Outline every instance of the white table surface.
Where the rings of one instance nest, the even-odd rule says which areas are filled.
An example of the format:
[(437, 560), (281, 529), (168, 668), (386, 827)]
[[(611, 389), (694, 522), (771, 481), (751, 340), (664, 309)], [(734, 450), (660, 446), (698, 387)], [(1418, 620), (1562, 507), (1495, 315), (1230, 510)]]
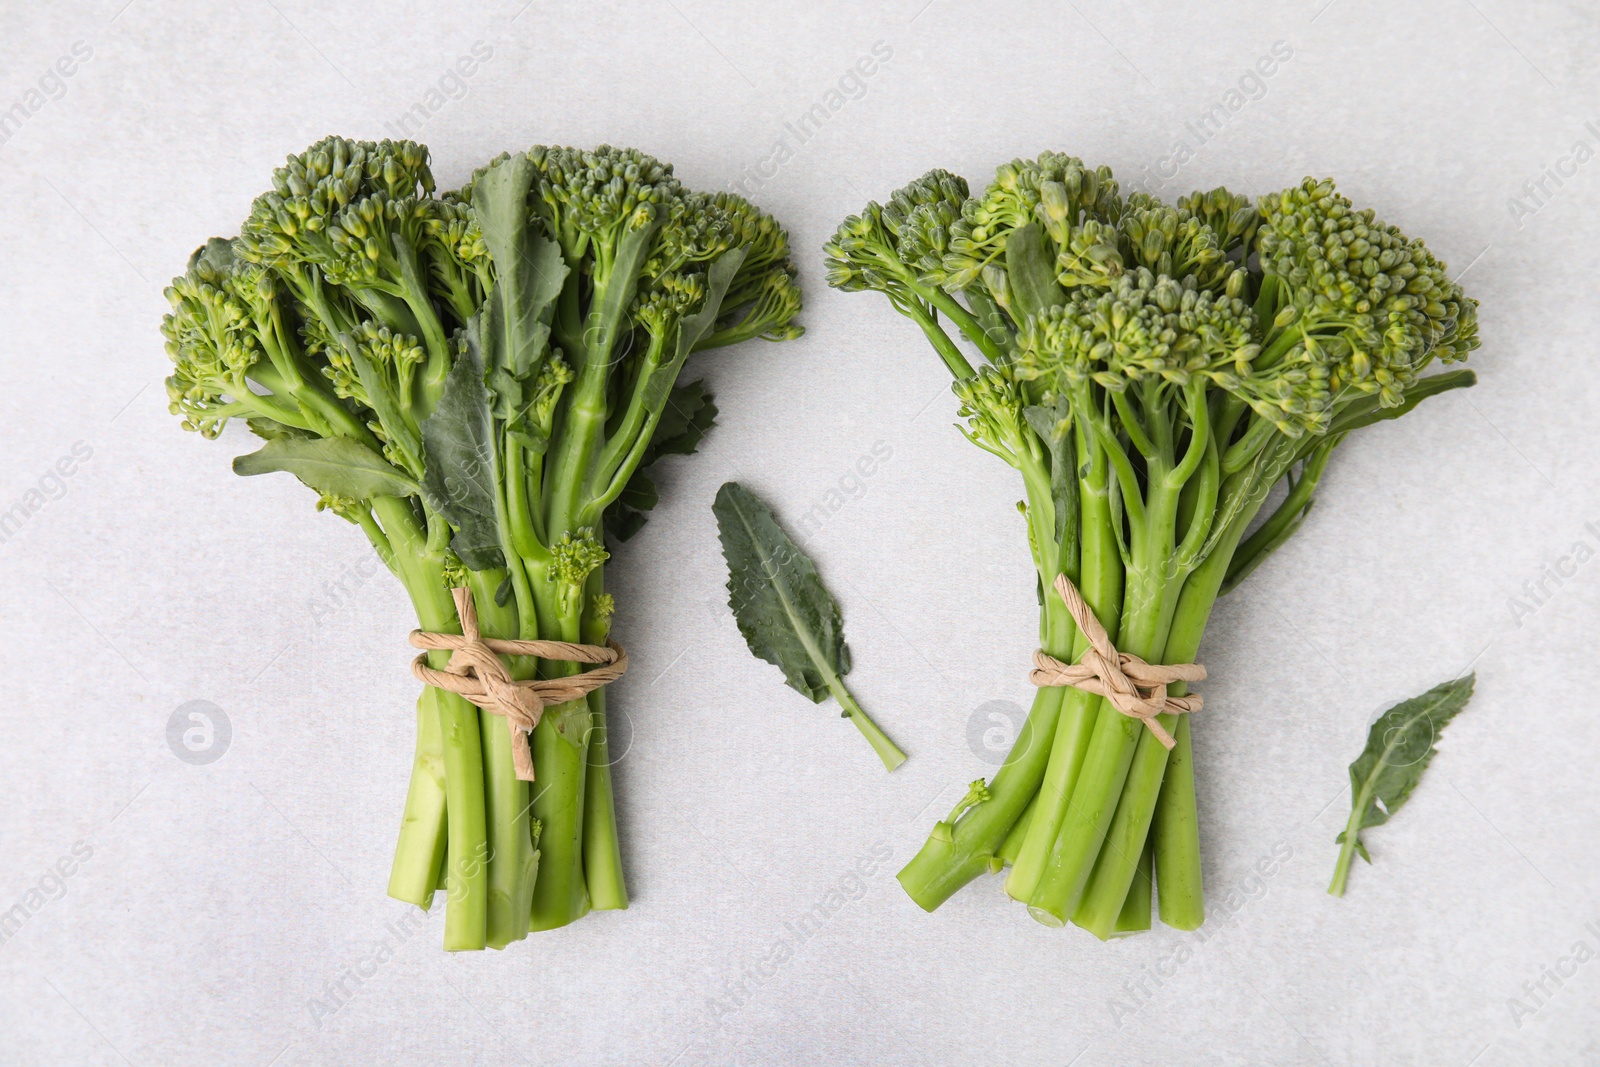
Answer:
[[(1596, 266), (1600, 265), (1597, 15), (1581, 3), (1484, 1), (1167, 4), (713, 3), (405, 5), (106, 0), (0, 9), (0, 108), (25, 102), (0, 150), (0, 506), (40, 504), (0, 547), (0, 633), (10, 662), (0, 755), (0, 906), (39, 904), (0, 949), (0, 1061), (23, 1064), (1433, 1064), (1600, 1063), (1600, 962), (1564, 962), (1579, 941), (1600, 952), (1595, 689), (1600, 563), (1583, 562), (1522, 619), (1512, 601), (1581, 542), (1600, 547)], [(633, 905), (491, 954), (444, 955), (437, 910), (380, 965), (365, 962), (408, 909), (383, 895), (413, 735), (407, 603), (353, 528), (323, 514), (290, 478), (235, 479), (227, 460), (251, 445), (241, 427), (214, 444), (182, 432), (165, 410), (161, 288), (206, 236), (232, 233), (276, 164), (328, 132), (380, 138), (416, 102), (443, 186), (498, 152), (538, 142), (632, 144), (673, 162), (691, 186), (745, 188), (790, 227), (807, 293), (804, 340), (703, 358), (723, 416), (699, 456), (669, 463), (662, 508), (611, 568), (634, 669), (613, 696), (634, 737), (616, 776)], [(818, 250), (842, 216), (935, 165), (984, 183), (997, 162), (1049, 148), (1073, 152), (1169, 195), (1222, 183), (1259, 193), (1319, 174), (1431, 244), (1482, 302), (1481, 383), (1342, 447), (1302, 533), (1217, 610), (1202, 656), (1212, 673), (1195, 741), (1211, 921), (1201, 937), (1166, 930), (1114, 944), (1036, 925), (987, 878), (925, 916), (892, 879), (967, 781), (992, 769), (968, 744), (969, 719), (1026, 703), (1036, 614), (1015, 476), (955, 433), (944, 371), (915, 329), (878, 298), (825, 289)], [(807, 542), (844, 606), (858, 696), (912, 757), (891, 778), (831, 708), (813, 708), (744, 650), (725, 605), (710, 500), (729, 477), (764, 492), (791, 520), (842, 487), (848, 499)], [(1348, 803), (1346, 771), (1377, 711), (1475, 663), (1479, 689), (1408, 808), (1368, 836), (1376, 866), (1357, 865), (1344, 900), (1324, 893)], [(168, 749), (168, 717), (191, 699), (223, 709), (233, 734), (221, 759), (189, 766)], [(842, 84), (840, 105), (803, 144), (786, 128)], [(1530, 1015), (1512, 1009), (1546, 968), (1571, 972)], [(795, 924), (833, 890), (854, 897), (803, 937)], [(334, 1013), (314, 1009), (348, 968), (369, 972)], [(1230, 98), (1241, 105), (1202, 138), (1192, 123)], [(448, 75), (478, 42), (491, 53), (465, 80)], [(868, 480), (848, 480), (874, 445), (891, 453)], [(1290, 56), (1257, 81), (1246, 74), (1277, 45)], [(875, 48), (889, 55), (868, 78), (847, 77)], [(1522, 202), (1549, 166), (1568, 174)]]

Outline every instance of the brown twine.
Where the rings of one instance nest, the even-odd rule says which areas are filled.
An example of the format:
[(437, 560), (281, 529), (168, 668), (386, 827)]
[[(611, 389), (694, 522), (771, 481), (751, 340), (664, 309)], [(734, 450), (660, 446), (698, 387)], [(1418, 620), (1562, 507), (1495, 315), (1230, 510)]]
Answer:
[[(518, 780), (535, 781), (533, 765), (526, 738), (540, 720), (545, 707), (579, 699), (622, 676), (629, 665), (623, 647), (608, 639), (606, 647), (557, 641), (482, 638), (472, 593), (464, 587), (452, 590), (463, 632), (459, 635), (412, 630), (408, 642), (418, 649), (453, 653), (442, 671), (428, 665), (426, 652), (418, 655), (412, 665), (413, 675), (426, 684), (458, 694), (476, 706), (506, 719), (512, 738), (513, 763)], [(601, 665), (577, 675), (548, 679), (512, 680), (500, 657), (502, 653)]]
[(1190, 713), (1201, 709), (1203, 702), (1201, 695), (1167, 696), (1168, 683), (1205, 680), (1206, 669), (1199, 664), (1153, 665), (1134, 655), (1117, 652), (1108, 634), (1075, 586), (1065, 575), (1059, 575), (1054, 584), (1069, 613), (1090, 644), (1076, 665), (1068, 665), (1037, 649), (1029, 680), (1036, 686), (1069, 686), (1104, 697), (1119, 713), (1142, 721), (1166, 749), (1173, 749), (1176, 740), (1157, 722), (1157, 715)]

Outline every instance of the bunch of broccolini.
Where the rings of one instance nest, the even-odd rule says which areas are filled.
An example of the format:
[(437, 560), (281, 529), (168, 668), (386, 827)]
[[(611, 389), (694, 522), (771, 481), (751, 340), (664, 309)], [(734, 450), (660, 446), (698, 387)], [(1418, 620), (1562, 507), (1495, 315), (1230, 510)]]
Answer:
[[(1422, 378), (1428, 364), (1461, 361), (1478, 343), (1475, 307), (1426, 248), (1314, 179), (1252, 202), (1223, 188), (1191, 195), (1172, 206), (1140, 192), (1123, 197), (1107, 168), (1090, 169), (1075, 157), (1050, 153), (1004, 165), (982, 195), (972, 196), (964, 179), (937, 169), (842, 224), (826, 251), (835, 288), (878, 291), (923, 330), (953, 375), (968, 439), (1018, 469), (1026, 490), (1026, 519), (1040, 585), (1043, 650), (1070, 663), (1087, 645), (1051, 587), (1059, 574), (1076, 584), (1121, 651), (1157, 664), (1193, 662), (1212, 605), (1300, 526), (1331, 450), (1352, 430), (1406, 413), (1429, 395), (1473, 383), (1466, 369)], [(1177, 739), (1171, 752), (1140, 722), (1079, 689), (1042, 688), (1007, 762), (990, 783), (978, 783), (898, 877), (911, 898), (930, 911), (981, 872), (1011, 866), (1005, 890), (1049, 926), (1075, 922), (1100, 938), (1150, 925), (1152, 868), (1163, 922), (1191, 930), (1204, 919), (1189, 716), (1162, 715), (1158, 722)], [(1251, 524), (1279, 482), (1287, 492), (1264, 522)]]
[[(162, 323), (175, 369), (168, 381), (172, 411), (207, 438), (238, 416), (267, 444), (234, 464), (241, 474), (289, 470), (320, 494), (318, 506), (359, 525), (410, 595), (423, 630), (461, 633), (450, 589), (463, 584), (473, 592), (485, 636), (604, 644), (612, 601), (603, 591), (601, 530), (627, 535), (656, 497), (640, 470), (663, 452), (690, 452), (716, 412), (699, 385), (676, 385), (689, 354), (753, 338), (791, 339), (800, 302), (783, 228), (740, 197), (684, 190), (668, 166), (634, 150), (539, 148), (494, 160), (459, 191), (436, 194), (423, 145), (328, 138), (286, 162), (233, 240), (210, 240), (167, 291), (173, 310)], [(603, 691), (547, 710), (531, 738), (536, 784), (516, 778), (507, 723), (448, 692), (427, 688), (419, 701), (417, 753), (388, 892), (426, 909), (438, 888), (447, 889), (446, 949), (501, 947), (599, 908), (627, 906), (612, 800)], [(518, 657), (509, 668), (519, 678), (577, 673), (579, 665)]]

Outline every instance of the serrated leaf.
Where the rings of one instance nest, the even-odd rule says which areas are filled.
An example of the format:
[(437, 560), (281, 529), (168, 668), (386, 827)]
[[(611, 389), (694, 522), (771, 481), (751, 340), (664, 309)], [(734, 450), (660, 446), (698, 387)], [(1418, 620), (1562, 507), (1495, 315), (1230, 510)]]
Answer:
[(730, 481), (720, 488), (713, 507), (718, 523), (720, 541), (729, 569), (730, 607), (752, 654), (779, 667), (789, 685), (816, 703), (830, 695), (829, 681), (846, 675), (850, 667), (839, 608), (824, 586), (814, 564), (789, 537), (766, 504), (739, 484)]
[(618, 542), (624, 542), (632, 538), (648, 521), (644, 514), (636, 510), (623, 506), (619, 503), (606, 511), (604, 523), (605, 534)]
[(495, 508), (498, 461), (488, 393), (484, 385), (478, 335), (479, 317), (468, 326), (466, 348), (449, 372), (437, 407), (421, 426), (425, 472), (421, 486), (427, 503), (456, 529), (451, 546), (470, 570), (486, 570), (504, 565)]
[(706, 432), (714, 425), (718, 411), (712, 395), (706, 391), (703, 380), (677, 386), (671, 392), (657, 424), (653, 440), (639, 468), (644, 469), (662, 456), (670, 454), (687, 455), (695, 453)]
[(530, 224), (527, 200), (536, 172), (527, 156), (520, 154), (492, 165), (474, 181), (472, 199), (474, 211), (495, 267), (496, 281), (479, 313), (478, 337), (491, 409), (496, 418), (516, 430), (526, 422), (533, 380), (549, 356), (550, 320), (569, 270), (558, 245)]
[(636, 473), (620, 496), (617, 503), (636, 512), (645, 512), (653, 509), (659, 502), (659, 492), (654, 480)]
[(659, 489), (648, 472), (664, 455), (693, 455), (706, 432), (714, 426), (718, 410), (703, 382), (697, 381), (673, 388), (657, 426), (653, 441), (618, 500), (606, 511), (604, 523), (606, 535), (618, 542), (627, 541), (648, 522), (646, 514), (659, 503)]
[(403, 497), (418, 494), (421, 490), (411, 478), (366, 446), (347, 438), (322, 438), (295, 436), (270, 438), (259, 451), (237, 457), (232, 463), (235, 474), (250, 476), (282, 471), (291, 473), (319, 494), (367, 501), (379, 496)]
[(558, 245), (529, 224), (527, 200), (537, 169), (525, 154), (518, 154), (489, 167), (473, 181), (472, 205), (496, 272), (496, 282), (483, 309), (480, 336), (483, 364), (492, 371), (501, 368), (517, 380), (527, 380), (542, 363), (548, 351), (549, 317), (569, 271)]
[[(1370, 863), (1370, 857), (1359, 835), (1362, 830), (1383, 824), (1407, 802), (1437, 751), (1435, 742), (1446, 725), (1466, 706), (1474, 690), (1475, 673), (1445, 682), (1423, 694), (1400, 703), (1384, 712), (1371, 726), (1365, 749), (1349, 768), (1352, 793), (1352, 814), (1346, 829), (1338, 835), (1336, 842), (1356, 851)], [(1333, 892), (1342, 892), (1342, 880), (1336, 875)]]

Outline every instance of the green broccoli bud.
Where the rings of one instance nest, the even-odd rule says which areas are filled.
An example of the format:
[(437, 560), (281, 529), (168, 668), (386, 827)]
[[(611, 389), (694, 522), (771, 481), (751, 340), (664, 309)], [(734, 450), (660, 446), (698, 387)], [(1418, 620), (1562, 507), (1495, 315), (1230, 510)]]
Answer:
[(970, 783), (968, 790), (952, 810), (946, 819), (936, 824), (932, 832), (933, 837), (946, 841), (951, 841), (955, 822), (970, 808), (987, 801), (991, 798), (985, 779), (981, 778)]
[(949, 247), (939, 270), (929, 275), (950, 292), (960, 291), (977, 279), (984, 265), (1003, 256), (1009, 234), (1021, 227), (1038, 221), (1058, 247), (1066, 244), (1073, 229), (1089, 218), (1115, 223), (1123, 211), (1117, 183), (1106, 166), (1090, 171), (1080, 158), (1048, 151), (1033, 161), (1015, 160), (998, 168), (995, 179), (980, 197), (964, 200), (961, 216), (950, 228)]
[(1267, 350), (1288, 350), (1285, 358), (1326, 368), (1333, 395), (1378, 393), (1384, 407), (1400, 406), (1405, 388), (1433, 357), (1451, 363), (1477, 347), (1476, 302), (1466, 297), (1424, 245), (1377, 219), (1371, 210), (1356, 211), (1331, 182), (1306, 179), (1299, 186), (1263, 197), (1257, 247), (1267, 295), (1277, 302), (1268, 312), (1293, 307), (1296, 318), (1267, 337)]

